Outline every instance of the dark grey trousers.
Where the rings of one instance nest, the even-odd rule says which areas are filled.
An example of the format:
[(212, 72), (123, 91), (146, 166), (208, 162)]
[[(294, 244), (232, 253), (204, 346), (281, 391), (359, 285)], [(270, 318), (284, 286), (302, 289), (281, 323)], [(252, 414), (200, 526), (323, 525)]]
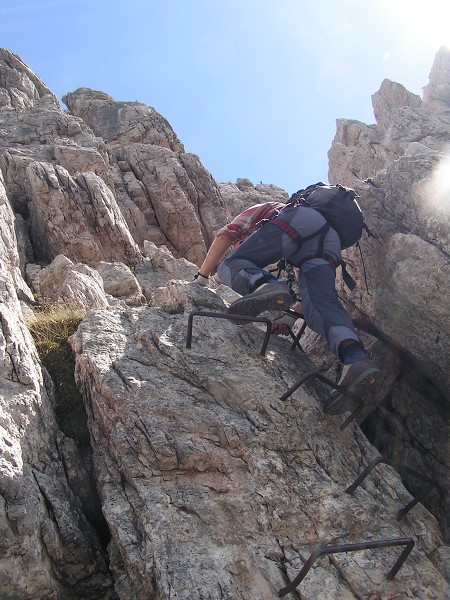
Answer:
[[(270, 265), (274, 265), (283, 257), (296, 267), (304, 257), (317, 253), (320, 239), (316, 237), (303, 243), (301, 247), (287, 234), (271, 222), (259, 229), (250, 236), (219, 265), (217, 272), (221, 281), (243, 296), (251, 293), (260, 280), (275, 281), (277, 279), (264, 268)], [(321, 258), (314, 258), (303, 263), (300, 270), (299, 279), (304, 317), (309, 327), (324, 337), (334, 354), (338, 357), (338, 348), (341, 342), (350, 339), (360, 341), (351, 319), (339, 300), (335, 288), (335, 271), (329, 262)], [(304, 238), (315, 232), (325, 223), (325, 219), (316, 210), (304, 207), (290, 207), (282, 212), (281, 217)], [(324, 240), (323, 251), (339, 261), (341, 257), (341, 251), (339, 237), (333, 229), (329, 229)]]

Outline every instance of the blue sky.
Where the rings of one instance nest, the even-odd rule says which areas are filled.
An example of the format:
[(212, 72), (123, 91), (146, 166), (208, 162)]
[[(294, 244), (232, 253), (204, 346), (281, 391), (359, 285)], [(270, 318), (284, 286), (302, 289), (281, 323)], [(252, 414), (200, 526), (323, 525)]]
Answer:
[(336, 118), (347, 118), (374, 123), (371, 98), (386, 77), (421, 95), (439, 47), (450, 44), (450, 9), (448, 0), (161, 0), (0, 0), (0, 45), (19, 55), (59, 98), (81, 86), (103, 91), (117, 100), (142, 102), (157, 109), (170, 123), (188, 152), (195, 153), (217, 181), (235, 181), (239, 176), (280, 186), (290, 193), (313, 182), (328, 179), (328, 152), (336, 131)]

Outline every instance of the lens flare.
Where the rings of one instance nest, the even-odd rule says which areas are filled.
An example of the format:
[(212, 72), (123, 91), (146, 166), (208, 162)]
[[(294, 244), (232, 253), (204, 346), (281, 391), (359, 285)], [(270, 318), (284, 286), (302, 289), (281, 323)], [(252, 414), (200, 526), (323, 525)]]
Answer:
[(449, 153), (444, 156), (433, 171), (429, 185), (427, 187), (428, 199), (429, 205), (444, 216), (448, 216), (450, 212), (450, 147), (449, 149)]

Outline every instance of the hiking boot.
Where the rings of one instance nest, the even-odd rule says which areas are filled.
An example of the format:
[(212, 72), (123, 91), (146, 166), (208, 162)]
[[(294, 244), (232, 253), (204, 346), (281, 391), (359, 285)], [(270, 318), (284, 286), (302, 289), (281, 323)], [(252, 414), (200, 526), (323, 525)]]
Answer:
[(282, 335), (286, 336), (291, 332), (293, 327), (300, 315), (289, 310), (284, 311), (278, 316), (272, 320), (272, 333), (275, 335)]
[(293, 299), (287, 287), (279, 282), (268, 282), (261, 285), (253, 292), (237, 300), (230, 305), (227, 311), (228, 314), (234, 314), (248, 316), (256, 316), (267, 310), (282, 310), (289, 307), (292, 303)]
[[(382, 373), (376, 364), (368, 357), (348, 365), (344, 365), (338, 385), (341, 385), (358, 396), (364, 401), (372, 394), (378, 391), (383, 380)], [(329, 397), (323, 411), (325, 414), (334, 415), (341, 414), (349, 411), (353, 411), (358, 406), (357, 402), (335, 390)]]

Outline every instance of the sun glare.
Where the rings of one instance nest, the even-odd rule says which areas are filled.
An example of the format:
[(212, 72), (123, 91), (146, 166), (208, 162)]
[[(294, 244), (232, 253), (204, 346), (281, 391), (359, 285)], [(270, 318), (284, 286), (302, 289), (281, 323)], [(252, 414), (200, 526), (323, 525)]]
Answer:
[(402, 32), (408, 36), (414, 36), (414, 43), (420, 46), (426, 44), (426, 45), (433, 44), (436, 49), (442, 46), (450, 47), (450, 2), (447, 0), (428, 0), (424, 2), (421, 0), (390, 0), (386, 7), (387, 14), (398, 22)]
[(434, 212), (439, 214), (444, 218), (448, 219), (450, 212), (450, 154), (448, 154), (442, 158), (433, 172), (431, 179), (426, 186), (426, 195), (429, 207), (434, 209)]

